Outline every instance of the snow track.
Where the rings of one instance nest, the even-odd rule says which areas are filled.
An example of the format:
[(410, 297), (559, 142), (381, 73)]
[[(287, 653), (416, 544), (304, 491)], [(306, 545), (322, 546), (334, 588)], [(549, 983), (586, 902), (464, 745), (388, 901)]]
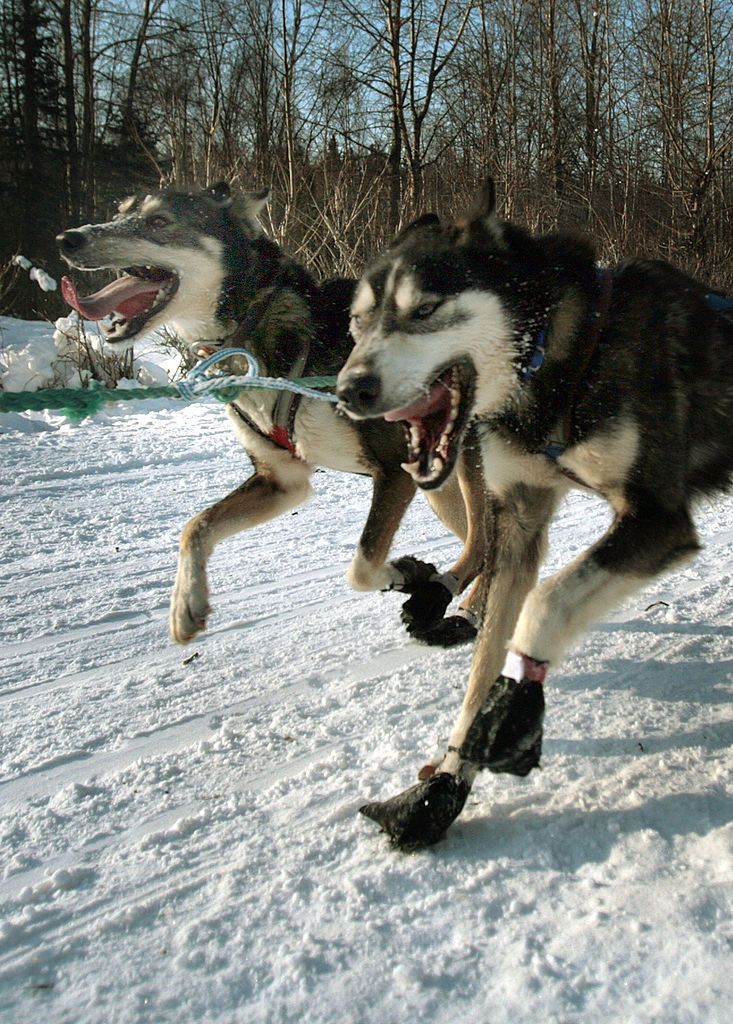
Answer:
[[(103, 414), (79, 427), (0, 436), (5, 547), (0, 564), (3, 642), (0, 657), (0, 1023), (7, 1024), (239, 1023), (440, 1024), (454, 1021), (712, 1024), (728, 1020), (733, 991), (733, 629), (731, 501), (709, 503), (698, 517), (706, 549), (692, 566), (663, 580), (594, 629), (549, 686), (544, 770), (525, 779), (482, 778), (446, 841), (419, 856), (398, 856), (357, 812), (361, 802), (403, 789), (446, 735), (466, 683), (471, 651), (427, 649), (407, 639), (399, 623), (399, 595), (354, 595), (342, 579), (369, 505), (369, 481), (319, 472), (312, 503), (217, 548), (211, 564), (213, 614), (209, 632), (184, 649), (167, 641), (167, 605), (180, 529), (187, 517), (240, 483), (248, 469), (218, 405)], [(577, 494), (566, 505), (553, 529), (549, 573), (601, 533), (609, 517), (601, 503)], [(459, 548), (418, 497), (394, 546), (446, 566)]]

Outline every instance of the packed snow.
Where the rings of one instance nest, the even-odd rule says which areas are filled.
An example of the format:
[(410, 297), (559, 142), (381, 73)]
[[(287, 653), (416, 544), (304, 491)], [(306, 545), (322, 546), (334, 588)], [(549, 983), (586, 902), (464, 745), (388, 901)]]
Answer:
[[(399, 595), (352, 593), (343, 577), (366, 514), (370, 489), (367, 479), (319, 471), (311, 504), (221, 545), (210, 563), (214, 611), (209, 632), (184, 649), (167, 640), (167, 610), (179, 532), (186, 518), (240, 483), (251, 470), (217, 402), (122, 403), (74, 427), (52, 413), (0, 415), (3, 508), (0, 790), (0, 1021), (4, 1024), (450, 1024), (459, 1021), (499, 1024), (728, 1024), (733, 1003), (733, 530), (729, 497), (704, 503), (697, 518), (705, 548), (695, 563), (655, 583), (595, 628), (548, 682), (543, 769), (525, 778), (482, 776), (445, 840), (421, 854), (400, 855), (357, 809), (366, 800), (390, 796), (414, 782), (417, 769), (445, 742), (467, 678), (471, 649), (428, 649), (409, 639), (399, 623)], [(600, 533), (609, 519), (602, 502), (576, 493), (557, 516), (545, 573), (555, 570)], [(418, 497), (394, 548), (448, 566), (458, 545)], [(2, 322), (0, 362), (50, 328)]]

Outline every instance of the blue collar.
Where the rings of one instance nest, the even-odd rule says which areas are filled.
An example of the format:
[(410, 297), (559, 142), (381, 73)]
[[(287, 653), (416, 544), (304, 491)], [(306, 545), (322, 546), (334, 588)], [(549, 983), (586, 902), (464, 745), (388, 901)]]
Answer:
[(540, 370), (545, 360), (548, 329), (549, 325), (545, 324), (538, 332), (535, 338), (533, 350), (527, 363), (522, 372), (522, 382), (525, 383)]

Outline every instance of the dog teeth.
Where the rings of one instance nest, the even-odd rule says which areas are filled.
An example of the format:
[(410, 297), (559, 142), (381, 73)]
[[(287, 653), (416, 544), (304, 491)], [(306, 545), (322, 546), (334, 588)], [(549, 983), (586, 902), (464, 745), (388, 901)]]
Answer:
[(444, 469), (445, 465), (444, 459), (437, 454), (433, 459), (431, 470), (432, 476), (436, 476), (440, 474)]
[(412, 462), (407, 462), (401, 463), (401, 468), (416, 480), (420, 480), (419, 465), (419, 461)]

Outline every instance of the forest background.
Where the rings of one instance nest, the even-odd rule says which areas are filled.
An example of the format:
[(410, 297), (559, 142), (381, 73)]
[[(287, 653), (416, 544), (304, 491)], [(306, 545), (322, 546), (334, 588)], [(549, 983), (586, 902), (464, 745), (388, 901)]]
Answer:
[(317, 275), (354, 274), (414, 215), (431, 209), (447, 216), (464, 212), (487, 173), (496, 178), (504, 215), (537, 230), (579, 229), (593, 236), (603, 260), (637, 253), (668, 258), (717, 288), (733, 290), (733, 20), (728, 0), (314, 0), (2, 0), (0, 30), (3, 70), (0, 86), (0, 313), (26, 318), (59, 316), (64, 310), (57, 294), (41, 292), (11, 260), (18, 252), (53, 275), (61, 272), (53, 237), (63, 228), (112, 216), (120, 199), (139, 188), (192, 187), (225, 179), (241, 189), (272, 187), (268, 229), (287, 251), (307, 263)]

